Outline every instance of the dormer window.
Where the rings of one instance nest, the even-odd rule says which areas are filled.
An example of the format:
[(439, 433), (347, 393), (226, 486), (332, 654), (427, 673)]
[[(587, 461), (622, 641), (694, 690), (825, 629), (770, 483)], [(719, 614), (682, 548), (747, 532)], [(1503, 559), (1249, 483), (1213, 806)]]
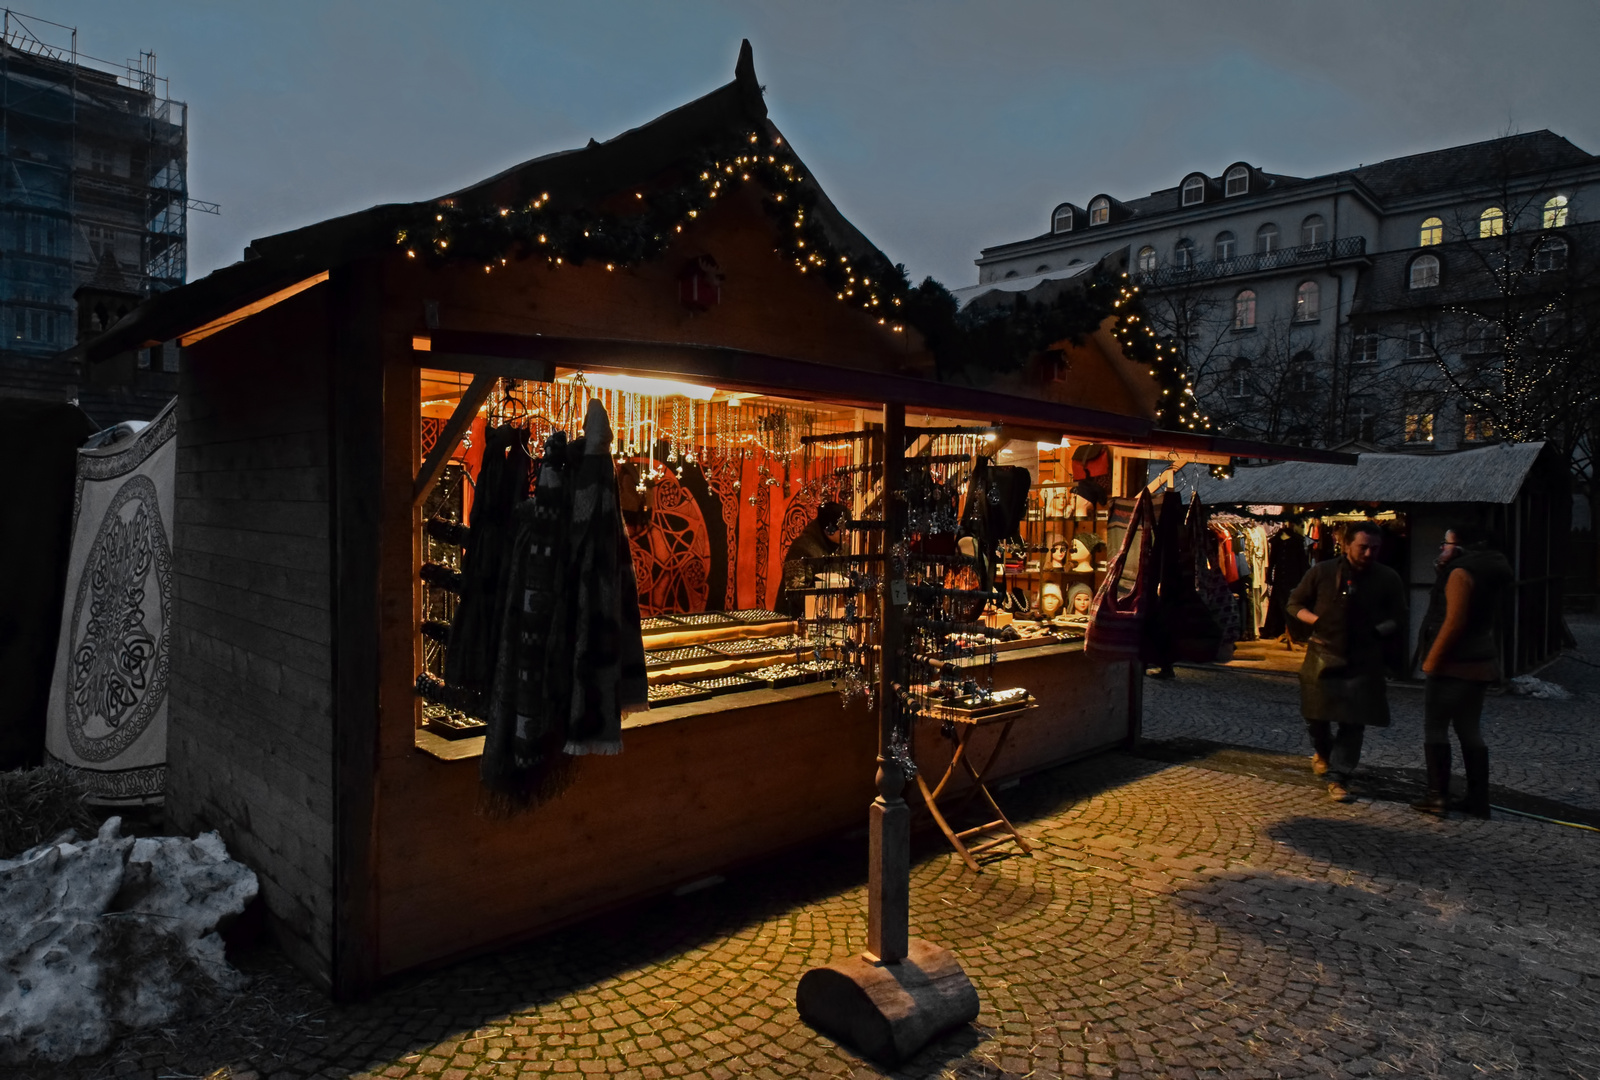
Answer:
[(1227, 171), (1225, 178), (1225, 197), (1232, 197), (1249, 193), (1249, 169), (1243, 165), (1237, 165)]
[(1071, 205), (1063, 204), (1054, 211), (1052, 219), (1052, 233), (1064, 233), (1071, 232), (1074, 226), (1074, 211)]
[(1204, 203), (1205, 187), (1205, 180), (1202, 176), (1194, 175), (1184, 181), (1181, 188), (1181, 205), (1187, 207)]
[(1104, 196), (1099, 196), (1090, 202), (1088, 209), (1089, 217), (1089, 223), (1091, 227), (1107, 224), (1110, 219), (1110, 199)]
[(1440, 261), (1435, 255), (1425, 254), (1413, 260), (1409, 268), (1408, 283), (1410, 289), (1430, 288), (1438, 286), (1440, 279)]

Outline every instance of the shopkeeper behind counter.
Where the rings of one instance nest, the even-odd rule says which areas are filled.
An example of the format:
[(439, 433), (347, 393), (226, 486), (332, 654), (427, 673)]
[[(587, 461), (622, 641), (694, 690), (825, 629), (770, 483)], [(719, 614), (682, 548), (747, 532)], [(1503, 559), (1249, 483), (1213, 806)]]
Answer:
[(840, 503), (831, 501), (821, 504), (814, 520), (796, 537), (785, 554), (783, 572), (783, 587), (776, 601), (776, 610), (781, 614), (794, 618), (804, 617), (805, 608), (804, 595), (793, 591), (812, 587), (815, 575), (798, 560), (832, 555), (840, 549), (844, 532), (844, 523), (849, 517), (848, 508)]

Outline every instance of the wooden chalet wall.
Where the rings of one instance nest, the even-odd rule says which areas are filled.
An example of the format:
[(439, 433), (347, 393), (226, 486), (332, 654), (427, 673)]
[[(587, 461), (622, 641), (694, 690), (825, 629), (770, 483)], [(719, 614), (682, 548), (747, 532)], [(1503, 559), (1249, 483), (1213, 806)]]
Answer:
[(167, 814), (179, 833), (217, 828), (233, 855), (257, 871), (265, 904), (285, 947), (299, 966), (326, 983), (330, 979), (334, 933), (333, 687), (330, 552), (330, 470), (328, 350), (329, 286), (320, 286), (188, 348), (179, 407), (174, 543), (175, 601), (172, 622)]

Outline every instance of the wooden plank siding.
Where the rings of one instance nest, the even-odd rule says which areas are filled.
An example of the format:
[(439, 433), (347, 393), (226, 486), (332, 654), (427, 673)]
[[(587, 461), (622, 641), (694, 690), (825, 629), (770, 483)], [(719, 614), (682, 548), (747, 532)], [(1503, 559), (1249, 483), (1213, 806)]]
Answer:
[[(394, 794), (379, 805), (381, 972), (387, 974), (481, 950), (558, 927), (789, 847), (864, 826), (875, 791), (877, 720), (859, 698), (845, 708), (831, 691), (626, 727), (623, 755), (581, 761), (576, 782), (563, 796), (520, 817), (495, 820), (479, 813), (478, 759), (444, 762), (409, 747), (382, 760), (383, 790)], [(992, 778), (1002, 780), (1120, 744), (1128, 738), (1128, 666), (1096, 664), (1079, 652), (1051, 649), (1001, 663), (995, 682), (1028, 686), (1043, 704), (1018, 722)], [(917, 733), (918, 763), (937, 777), (949, 760), (948, 744), (933, 727)], [(993, 734), (975, 735), (974, 748), (986, 759)], [(920, 798), (908, 799), (920, 818)]]
[(329, 518), (328, 288), (308, 292), (187, 350), (179, 410), (174, 542), (175, 594), (171, 632), (168, 815), (176, 830), (218, 829), (232, 854), (256, 870), (270, 919), (287, 952), (304, 971), (331, 987), (334, 931), (333, 676), (331, 653)]

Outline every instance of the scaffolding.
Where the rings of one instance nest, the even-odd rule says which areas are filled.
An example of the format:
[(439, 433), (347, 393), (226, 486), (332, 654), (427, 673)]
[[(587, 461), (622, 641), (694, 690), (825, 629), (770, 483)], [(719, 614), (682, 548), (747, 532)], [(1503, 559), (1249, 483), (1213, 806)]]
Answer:
[(187, 105), (169, 98), (167, 79), (157, 75), (153, 51), (118, 64), (81, 54), (75, 28), (4, 9), (0, 32), (0, 332), (0, 388), (35, 394), (70, 388), (76, 373), (51, 371), (37, 363), (70, 346), (77, 335), (74, 293), (85, 285), (139, 299), (183, 284), (186, 275), (187, 187)]

